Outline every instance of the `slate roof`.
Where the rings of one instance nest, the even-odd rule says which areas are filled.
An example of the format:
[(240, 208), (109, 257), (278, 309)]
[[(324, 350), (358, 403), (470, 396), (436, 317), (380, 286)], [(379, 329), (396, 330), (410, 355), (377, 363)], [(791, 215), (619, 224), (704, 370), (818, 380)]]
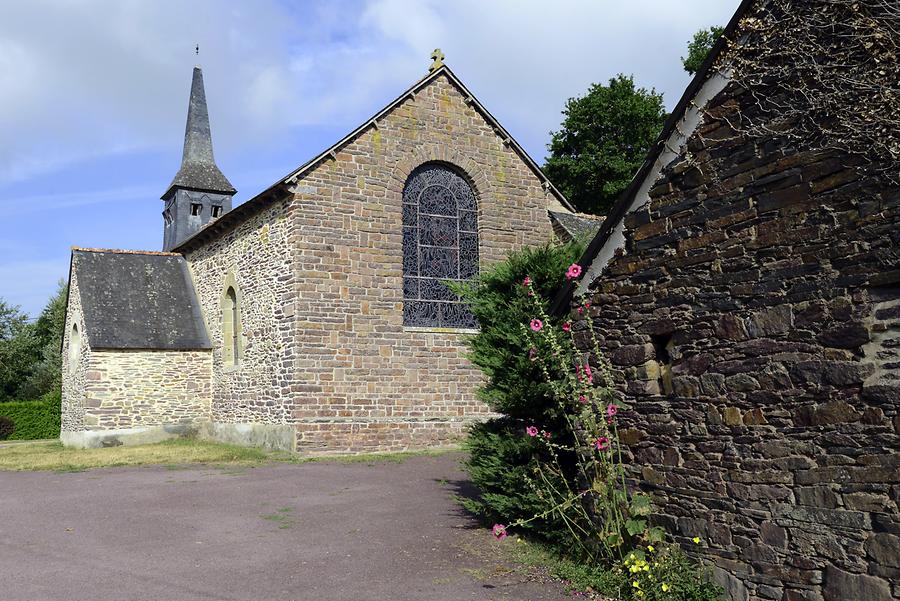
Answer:
[(174, 187), (231, 194), (237, 191), (217, 166), (214, 159), (208, 113), (201, 67), (194, 67), (193, 72), (181, 167), (162, 198), (166, 198)]
[(589, 216), (582, 214), (567, 213), (552, 211), (548, 211), (550, 217), (555, 229), (561, 229), (565, 234), (568, 240), (579, 238), (584, 238), (591, 239), (598, 231), (604, 219), (603, 217)]
[(469, 90), (445, 63), (421, 79), (373, 116), (333, 145), (291, 172), (262, 192), (203, 227), (173, 250), (184, 252), (196, 247), (237, 225), (266, 207), (290, 194), (289, 187), (303, 177), (323, 161), (327, 160), (369, 128), (375, 126), (377, 121), (439, 77), (444, 76), (461, 91), (467, 102), (495, 129), (496, 133), (514, 149), (540, 180), (545, 189), (552, 195), (566, 208), (574, 211), (573, 207), (565, 197), (547, 177), (536, 162)]
[(182, 256), (172, 253), (126, 251), (72, 248), (71, 273), (77, 280), (88, 342), (93, 349), (139, 349), (172, 350), (209, 349), (211, 345), (186, 263)]

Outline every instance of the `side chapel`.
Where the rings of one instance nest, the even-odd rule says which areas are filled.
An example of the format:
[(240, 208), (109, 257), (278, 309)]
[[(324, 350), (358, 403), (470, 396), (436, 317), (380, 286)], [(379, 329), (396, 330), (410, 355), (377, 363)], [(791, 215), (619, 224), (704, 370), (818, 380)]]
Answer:
[(194, 68), (181, 167), (163, 195), (163, 252), (72, 248), (63, 368), (62, 437), (64, 444), (83, 447), (148, 442), (189, 433), (227, 442), (306, 452), (350, 452), (442, 446), (457, 440), (468, 423), (491, 415), (475, 395), (481, 374), (464, 358), (462, 335), (479, 327), (471, 313), (442, 282), (468, 279), (516, 249), (593, 230), (600, 223), (577, 213), (529, 156), (444, 63), (438, 50), (428, 74), (346, 137), (243, 204), (231, 207), (235, 189), (214, 161), (202, 71)]

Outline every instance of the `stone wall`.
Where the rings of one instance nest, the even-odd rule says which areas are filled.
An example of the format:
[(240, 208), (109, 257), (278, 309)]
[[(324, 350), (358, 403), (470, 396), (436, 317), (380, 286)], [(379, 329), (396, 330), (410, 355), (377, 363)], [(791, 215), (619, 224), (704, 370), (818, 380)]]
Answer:
[[(731, 84), (705, 108), (705, 118), (679, 157), (665, 168), (650, 190), (650, 201), (626, 217), (626, 243), (591, 286), (589, 309), (628, 405), (623, 435), (638, 484), (654, 497), (662, 525), (691, 551), (708, 558), (736, 601), (884, 601), (900, 597), (900, 305), (900, 189), (861, 169), (861, 158), (796, 146), (773, 125), (765, 137), (739, 130), (738, 123), (767, 123), (753, 95)], [(687, 542), (694, 535), (704, 539), (701, 548)]]
[[(72, 432), (85, 430), (84, 414), (85, 376), (91, 358), (91, 351), (87, 334), (85, 328), (76, 273), (72, 273), (69, 283), (68, 299), (62, 353), (61, 375), (62, 381), (61, 432)], [(80, 335), (80, 344), (77, 350), (71, 348), (72, 341), (73, 326), (78, 328)]]
[(84, 379), (83, 424), (85, 429), (96, 430), (121, 429), (180, 424), (193, 424), (209, 420), (211, 396), (211, 366), (210, 351), (128, 350), (93, 350), (87, 363)]
[[(408, 175), (419, 165), (432, 160), (453, 164), (470, 179), (478, 198), (479, 251), (482, 266), (503, 259), (513, 248), (546, 242), (552, 235), (546, 209), (565, 210), (543, 190), (541, 182), (509, 145), (504, 142), (447, 77), (441, 75), (301, 176), (291, 197), (275, 204), (187, 256), (214, 345), (214, 420), (295, 424), (298, 450), (313, 452), (388, 450), (440, 446), (457, 439), (466, 423), (489, 415), (486, 407), (474, 396), (481, 374), (464, 359), (459, 331), (404, 328), (402, 321), (402, 189)], [(228, 273), (232, 272), (243, 296), (242, 325), (246, 343), (242, 365), (228, 373), (221, 359), (221, 298)]]

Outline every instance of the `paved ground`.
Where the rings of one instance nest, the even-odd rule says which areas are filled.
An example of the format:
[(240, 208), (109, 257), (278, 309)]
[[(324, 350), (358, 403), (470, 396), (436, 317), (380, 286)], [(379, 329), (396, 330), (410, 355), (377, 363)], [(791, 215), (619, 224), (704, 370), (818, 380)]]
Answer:
[(457, 467), (458, 456), (414, 457), (402, 463), (353, 464), (315, 463), (230, 470), (204, 467), (172, 470), (163, 467), (103, 469), (78, 473), (0, 473), (0, 598), (9, 601), (159, 601), (178, 600), (443, 601), (492, 600), (559, 601), (570, 598), (555, 584), (539, 583), (506, 568), (491, 535), (478, 527), (452, 502), (452, 495), (465, 489), (464, 476)]

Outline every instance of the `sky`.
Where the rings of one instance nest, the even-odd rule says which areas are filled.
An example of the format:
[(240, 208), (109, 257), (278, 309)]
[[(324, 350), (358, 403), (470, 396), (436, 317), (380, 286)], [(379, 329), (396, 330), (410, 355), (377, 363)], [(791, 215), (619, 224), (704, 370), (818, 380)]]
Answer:
[(0, 298), (35, 317), (67, 274), (71, 246), (160, 250), (162, 238), (162, 195), (180, 164), (192, 66), (202, 65), (217, 163), (236, 188), (235, 205), (244, 202), (343, 137), (426, 74), (433, 48), (441, 47), (447, 64), (537, 162), (543, 163), (551, 131), (559, 129), (566, 100), (620, 73), (633, 74), (637, 85), (660, 92), (671, 111), (690, 80), (679, 61), (694, 30), (727, 23), (739, 0), (354, 0), (289, 1), (285, 0), (31, 0), (0, 4)]

